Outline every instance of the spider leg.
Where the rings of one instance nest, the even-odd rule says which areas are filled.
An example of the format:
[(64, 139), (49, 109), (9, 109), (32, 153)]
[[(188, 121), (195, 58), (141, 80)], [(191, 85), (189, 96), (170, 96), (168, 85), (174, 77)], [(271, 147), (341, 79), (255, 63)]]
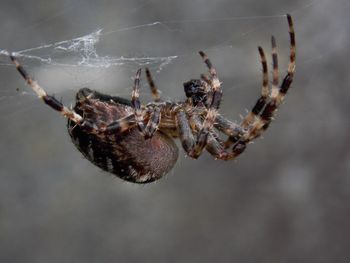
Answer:
[(212, 100), (209, 108), (217, 110), (219, 108), (222, 96), (221, 83), (217, 75), (216, 69), (213, 66), (211, 62), (207, 56), (203, 51), (198, 52), (202, 58), (204, 62), (207, 66), (209, 71), (210, 77), (211, 78), (206, 77), (205, 75), (201, 75), (202, 80), (203, 80), (210, 85), (212, 93)]
[(265, 54), (263, 48), (259, 46), (258, 48), (262, 67), (262, 73), (263, 71), (262, 78), (262, 84), (261, 95), (259, 99), (256, 102), (251, 111), (243, 120), (241, 125), (243, 128), (247, 128), (254, 120), (256, 116), (260, 113), (262, 109), (266, 104), (268, 98), (269, 92), (268, 82), (269, 82), (268, 72), (268, 68), (266, 59)]
[(206, 94), (207, 100), (206, 98), (206, 103), (204, 103), (205, 107), (208, 108), (210, 107), (211, 103), (213, 100), (213, 90), (212, 90), (210, 77), (205, 74), (201, 74), (200, 78), (201, 76), (202, 85)]
[(267, 96), (263, 96), (266, 94), (267, 86), (264, 85), (266, 77), (265, 76), (267, 71), (266, 60), (262, 48), (259, 47), (259, 51), (263, 67), (263, 86), (262, 95), (253, 108), (252, 112), (243, 120), (242, 125), (243, 128), (250, 127), (246, 133), (240, 138), (234, 137), (230, 137), (226, 143), (226, 148), (240, 141), (245, 141), (246, 143), (260, 136), (269, 126), (278, 107), (282, 102), (293, 80), (295, 69), (295, 62), (296, 50), (295, 35), (293, 23), (291, 16), (288, 13), (287, 18), (289, 27), (290, 43), (290, 56), (287, 73), (281, 85), (278, 87), (279, 83), (278, 76), (278, 59), (277, 54), (276, 41), (274, 37), (271, 38), (272, 45), (273, 79), (271, 93), (268, 103), (267, 101)]
[(229, 151), (224, 147), (223, 142), (221, 142), (219, 138), (215, 137), (212, 133), (208, 137), (208, 141), (206, 149), (211, 154), (217, 159), (224, 160), (230, 160), (234, 159), (242, 153), (246, 148), (246, 143), (241, 141), (237, 141), (231, 151)]
[[(207, 143), (206, 146), (206, 150), (217, 159), (224, 160), (231, 160), (235, 158), (239, 155), (245, 150), (246, 146), (245, 142), (240, 142), (236, 144), (230, 152), (225, 149), (224, 147), (224, 143), (214, 131), (212, 131), (208, 133)], [(202, 125), (200, 119), (198, 115), (195, 115), (191, 116), (190, 121), (192, 125), (196, 130), (200, 130)]]
[(210, 132), (208, 125), (204, 120), (204, 124), (200, 126), (199, 132), (195, 134), (197, 138), (193, 135), (193, 130), (196, 130), (191, 127), (192, 122), (190, 117), (189, 120), (184, 110), (179, 110), (176, 114), (176, 120), (180, 139), (183, 147), (187, 154), (191, 157), (196, 159), (200, 156), (203, 150), (207, 144), (207, 139)]
[(132, 128), (136, 125), (135, 119), (135, 115), (134, 114), (130, 114), (130, 115), (124, 117), (120, 119), (109, 124), (109, 125), (102, 131), (108, 134), (117, 134), (122, 133)]
[(217, 111), (219, 107), (222, 95), (221, 84), (217, 76), (216, 71), (211, 62), (203, 51), (198, 52), (209, 69), (210, 78), (204, 78), (204, 82), (210, 86), (210, 92), (212, 92), (212, 99), (210, 104), (208, 108), (201, 128), (196, 135), (197, 138), (195, 139), (191, 129), (187, 114), (182, 108), (176, 114), (176, 120), (179, 131), (180, 138), (182, 145), (184, 149), (190, 157), (194, 158), (198, 158), (207, 144), (208, 135), (214, 125), (215, 120), (217, 115)]
[[(289, 26), (290, 42), (290, 58), (288, 66), (288, 70), (286, 75), (283, 80), (279, 88), (277, 88), (278, 80), (274, 81), (276, 87), (275, 89), (273, 84), (270, 100), (260, 114), (260, 115), (254, 122), (248, 133), (244, 135), (244, 140), (249, 141), (255, 138), (260, 136), (269, 126), (278, 107), (282, 102), (284, 98), (292, 83), (295, 71), (295, 62), (296, 50), (295, 35), (293, 23), (291, 16), (287, 15), (288, 22)], [(277, 61), (277, 53), (276, 55), (276, 61)], [(275, 44), (274, 42), (273, 48)], [(276, 64), (277, 62), (273, 62)]]
[(44, 101), (44, 103), (51, 107), (53, 109), (59, 112), (65, 117), (73, 121), (78, 124), (82, 123), (83, 119), (80, 115), (71, 110), (65, 106), (59, 101), (54, 97), (47, 94), (45, 90), (33, 79), (32, 79), (23, 67), (17, 60), (14, 55), (10, 55), (10, 58), (16, 67), (16, 68), (21, 75), (25, 80), (26, 82), (33, 90), (38, 96), (38, 97)]
[(161, 115), (160, 107), (156, 106), (153, 108), (150, 114), (150, 117), (148, 121), (146, 126), (145, 127), (144, 120), (144, 116), (143, 111), (141, 108), (141, 103), (139, 99), (140, 79), (141, 73), (141, 69), (139, 69), (136, 74), (133, 89), (131, 102), (134, 109), (134, 115), (138, 128), (143, 135), (144, 135), (145, 139), (152, 137), (152, 136), (159, 126)]
[[(260, 57), (262, 68), (262, 83), (261, 96), (256, 102), (252, 109), (242, 121), (241, 126), (243, 129), (247, 129), (254, 121), (258, 116), (262, 110), (266, 106), (269, 96), (269, 87), (268, 83), (269, 81), (268, 72), (268, 68), (265, 53), (262, 47), (259, 46), (258, 49)], [(276, 42), (274, 37), (271, 38), (272, 48), (273, 74), (273, 90), (277, 90), (278, 80), (278, 59), (277, 55)], [(236, 136), (230, 136), (225, 144), (225, 148), (229, 148), (231, 146), (240, 138)]]
[(134, 84), (132, 93), (132, 97), (131, 101), (134, 112), (135, 117), (138, 128), (142, 134), (143, 132), (144, 134), (145, 126), (143, 122), (143, 112), (141, 108), (141, 103), (139, 99), (140, 82), (141, 70), (142, 69), (139, 69), (136, 74), (134, 81)]
[(233, 137), (238, 136), (243, 134), (245, 130), (242, 127), (242, 126), (226, 119), (222, 115), (218, 114), (216, 117), (214, 125), (215, 128), (226, 135), (230, 137)]
[(207, 66), (210, 74), (210, 79), (204, 79), (210, 86), (212, 94), (212, 100), (206, 114), (202, 127), (199, 131), (197, 135), (197, 140), (195, 141), (191, 130), (188, 122), (186, 118), (187, 117), (185, 112), (181, 111), (177, 112), (177, 120), (180, 130), (180, 138), (183, 144), (185, 151), (193, 158), (198, 158), (202, 152), (207, 143), (207, 138), (210, 131), (214, 125), (215, 120), (217, 115), (217, 111), (219, 107), (222, 95), (221, 84), (217, 76), (216, 71), (211, 62), (203, 51), (198, 52)]
[[(101, 132), (109, 134), (119, 134), (127, 131), (133, 128), (138, 124), (136, 124), (135, 115), (131, 114), (108, 124), (106, 128), (100, 131)], [(150, 138), (158, 128), (160, 121), (160, 110), (161, 109), (157, 108), (150, 114), (149, 120), (147, 124), (143, 133), (146, 138)]]
[[(262, 84), (261, 95), (259, 99), (258, 99), (252, 109), (242, 121), (241, 125), (242, 129), (247, 129), (249, 126), (255, 119), (264, 107), (266, 104), (268, 99), (269, 93), (269, 89), (268, 84), (269, 80), (268, 73), (268, 68), (265, 54), (263, 48), (259, 46), (258, 49), (260, 57), (260, 59), (262, 67)], [(225, 148), (228, 148), (234, 144), (240, 138), (236, 136), (238, 135), (234, 135), (229, 137), (225, 143)], [(274, 67), (275, 69), (275, 64)]]
[(272, 55), (273, 74), (273, 78), (271, 92), (270, 98), (271, 96), (271, 98), (275, 97), (275, 94), (278, 94), (279, 90), (279, 86), (278, 88), (279, 82), (279, 78), (278, 61), (278, 57), (276, 40), (274, 36), (271, 37)]
[(150, 113), (150, 118), (146, 126), (144, 133), (145, 134), (145, 138), (151, 138), (158, 128), (161, 120), (161, 110), (159, 107), (155, 107), (151, 114)]
[(159, 102), (161, 101), (160, 92), (157, 88), (157, 86), (156, 86), (150, 71), (147, 67), (146, 70), (146, 74), (147, 80), (151, 90), (152, 94), (152, 96), (155, 102)]

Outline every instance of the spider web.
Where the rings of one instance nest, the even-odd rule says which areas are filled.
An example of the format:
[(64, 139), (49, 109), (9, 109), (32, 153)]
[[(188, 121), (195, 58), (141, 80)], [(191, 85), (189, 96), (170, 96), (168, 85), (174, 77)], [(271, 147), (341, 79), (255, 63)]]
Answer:
[[(140, 67), (149, 66), (156, 68), (158, 72), (178, 58), (192, 55), (195, 51), (190, 52), (186, 54), (174, 54), (166, 56), (120, 56), (100, 55), (98, 51), (98, 45), (103, 41), (106, 36), (123, 32), (157, 27), (159, 31), (161, 29), (171, 32), (181, 32), (183, 29), (177, 29), (176, 25), (200, 24), (204, 28), (207, 24), (224, 23), (231, 23), (239, 20), (252, 21), (264, 21), (268, 20), (269, 22), (263, 22), (247, 31), (241, 32), (234, 34), (210, 47), (202, 47), (207, 50), (217, 48), (232, 47), (232, 40), (248, 36), (267, 24), (274, 18), (284, 18), (285, 14), (276, 14), (278, 15), (260, 16), (242, 16), (207, 19), (193, 19), (158, 21), (132, 26), (125, 27), (107, 32), (103, 29), (98, 29), (85, 35), (80, 36), (70, 39), (42, 45), (22, 50), (15, 51), (11, 51), (0, 49), (0, 56), (7, 56), (11, 53), (22, 60), (37, 62), (43, 65), (48, 65), (64, 67), (77, 67), (98, 68), (121, 67), (127, 65), (132, 65)], [(307, 2), (299, 8), (290, 13), (297, 13), (315, 4), (315, 0)], [(10, 65), (3, 60), (0, 64), (3, 66)], [(60, 13), (52, 16), (61, 15)]]
[[(29, 60), (36, 60), (43, 64), (65, 67), (78, 67), (101, 68), (108, 68), (114, 66), (121, 66), (127, 64), (134, 64), (140, 66), (153, 65), (157, 65), (159, 71), (178, 56), (158, 57), (126, 57), (122, 56), (118, 57), (104, 56), (100, 56), (97, 51), (97, 46), (101, 39), (101, 36), (111, 34), (111, 32), (104, 34), (102, 28), (87, 35), (50, 44), (47, 44), (40, 46), (19, 51), (10, 52), (18, 58)], [(7, 56), (11, 53), (5, 50), (0, 50), (0, 54)], [(157, 23), (151, 23), (153, 24), (143, 26), (150, 26)]]
[[(61, 79), (61, 85), (55, 85), (48, 81), (45, 83), (50, 83), (49, 93), (59, 93), (68, 89), (75, 91), (81, 87), (105, 78), (105, 74), (111, 69), (127, 70), (129, 84), (123, 84), (130, 86), (130, 80), (137, 68), (150, 67), (153, 72), (160, 73), (176, 63), (185, 64), (194, 57), (198, 57), (197, 52), (201, 49), (207, 51), (212, 50), (228, 52), (225, 49), (230, 49), (236, 44), (240, 42), (244, 43), (248, 37), (259, 33), (262, 28), (275, 24), (282, 24), (285, 31), (285, 24), (281, 23), (286, 18), (282, 11), (281, 13), (262, 16), (237, 16), (214, 18), (204, 18), (156, 21), (108, 30), (99, 28), (87, 34), (71, 38), (16, 51), (0, 49), (0, 66), (7, 67), (14, 67), (8, 60), (8, 55), (12, 52), (36, 79), (40, 78), (40, 83), (45, 82), (44, 76), (50, 70), (57, 72), (62, 71), (65, 75)], [(131, 55), (105, 51), (104, 47), (110, 45), (111, 41), (133, 41), (138, 34), (165, 34), (172, 39), (178, 35), (184, 38), (196, 31), (213, 33), (212, 41), (203, 43), (201, 40), (195, 41), (199, 44), (180, 48), (172, 47), (162, 52), (157, 52), (157, 48), (160, 44), (149, 42), (146, 47), (146, 51), (142, 51), (143, 45)], [(9, 96), (7, 91), (1, 91), (0, 100), (4, 101), (8, 98), (20, 95), (27, 95), (36, 96), (24, 87), (22, 92), (18, 93), (12, 92)], [(314, 0), (305, 2), (294, 10), (288, 10), (293, 14), (303, 12), (318, 2)], [(215, 34), (215, 30), (219, 27), (224, 27), (232, 29), (232, 34), (228, 35)], [(41, 68), (44, 73), (33, 72), (32, 66)], [(236, 88), (248, 84), (237, 81)], [(321, 57), (313, 57), (304, 63), (309, 63)], [(143, 8), (143, 3), (132, 11)], [(38, 27), (47, 20), (34, 25)], [(57, 15), (53, 15), (47, 19), (54, 19)], [(255, 53), (255, 62), (259, 62)], [(128, 94), (129, 90), (125, 90), (124, 94)], [(251, 42), (256, 46), (256, 40)], [(68, 85), (69, 81), (73, 85)], [(67, 82), (62, 84), (63, 80)]]

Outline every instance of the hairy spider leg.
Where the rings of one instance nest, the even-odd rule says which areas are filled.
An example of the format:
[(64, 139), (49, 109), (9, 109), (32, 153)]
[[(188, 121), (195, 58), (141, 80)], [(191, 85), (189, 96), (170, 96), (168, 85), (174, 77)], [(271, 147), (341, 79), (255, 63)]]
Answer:
[(202, 50), (199, 53), (207, 67), (209, 72), (210, 77), (209, 80), (209, 84), (211, 88), (212, 95), (211, 102), (204, 121), (202, 129), (198, 132), (197, 142), (194, 151), (195, 156), (199, 156), (206, 145), (207, 137), (209, 132), (214, 125), (215, 120), (217, 115), (217, 111), (219, 108), (222, 96), (221, 84), (219, 79), (217, 75), (217, 71), (216, 70), (207, 56)]
[(246, 143), (260, 136), (269, 126), (278, 107), (283, 100), (293, 80), (295, 69), (295, 65), (296, 47), (294, 27), (291, 16), (287, 13), (287, 18), (289, 27), (290, 43), (290, 56), (287, 73), (280, 87), (278, 87), (279, 83), (277, 48), (276, 41), (274, 37), (271, 38), (272, 50), (273, 78), (271, 93), (269, 102), (267, 102), (267, 83), (268, 83), (266, 59), (262, 48), (259, 46), (259, 52), (263, 69), (263, 83), (262, 94), (253, 109), (243, 121), (241, 126), (246, 129), (250, 124), (250, 127), (241, 139), (239, 136), (231, 137), (226, 141), (225, 146), (227, 148), (238, 142), (246, 141)]
[[(180, 137), (183, 147), (192, 158), (196, 142), (193, 134), (198, 134), (198, 132), (202, 130), (203, 126), (203, 121), (200, 116), (200, 112), (199, 112), (195, 114), (192, 114), (188, 121), (185, 114), (181, 112), (181, 116), (177, 118), (182, 120), (177, 122), (177, 126), (179, 127)], [(232, 159), (232, 153), (225, 151), (224, 144), (214, 130), (211, 130), (208, 134), (206, 145), (206, 150), (213, 155), (218, 159), (227, 160)], [(215, 119), (214, 126), (215, 128), (228, 136), (238, 136), (244, 133), (244, 131), (241, 126), (224, 118), (222, 115), (218, 114)], [(238, 155), (243, 150), (236, 147), (234, 154)], [(189, 124), (187, 123), (189, 120)]]
[(160, 92), (155, 84), (155, 83), (151, 74), (150, 70), (147, 68), (145, 69), (146, 73), (146, 77), (151, 90), (153, 99), (155, 102), (159, 102), (161, 101)]
[(212, 94), (212, 99), (203, 122), (203, 125), (197, 134), (196, 139), (195, 139), (185, 112), (181, 110), (176, 114), (176, 118), (179, 129), (180, 139), (182, 143), (183, 147), (189, 156), (193, 158), (198, 158), (207, 144), (208, 135), (214, 125), (217, 114), (217, 111), (220, 105), (222, 95), (221, 84), (217, 76), (216, 70), (207, 56), (202, 50), (199, 53), (207, 67), (209, 72), (210, 78), (206, 79), (206, 80), (210, 86)]
[[(290, 44), (290, 56), (287, 73), (280, 87), (278, 89), (278, 63), (276, 43), (274, 36), (271, 40), (272, 44), (273, 78), (272, 86), (269, 103), (267, 101), (268, 87), (267, 66), (265, 56), (263, 50), (259, 46), (259, 52), (261, 59), (263, 70), (263, 81), (262, 94), (250, 113), (243, 121), (241, 125), (245, 132), (243, 135), (238, 135), (230, 136), (224, 148), (218, 139), (213, 136), (209, 136), (208, 139), (207, 150), (218, 159), (227, 160), (234, 159), (244, 151), (247, 143), (261, 135), (262, 132), (267, 129), (277, 108), (283, 100), (293, 80), (295, 69), (296, 45), (294, 28), (292, 19), (290, 15), (287, 16), (289, 26)], [(230, 146), (233, 144), (231, 151), (226, 150), (228, 141)]]
[(133, 87), (132, 98), (131, 102), (134, 109), (134, 114), (138, 128), (145, 138), (146, 139), (150, 138), (153, 136), (154, 132), (156, 132), (160, 122), (161, 118), (161, 111), (159, 106), (155, 106), (152, 110), (150, 117), (146, 125), (144, 124), (144, 120), (143, 111), (141, 108), (141, 103), (139, 99), (140, 82), (141, 70), (142, 69), (139, 69), (136, 74)]
[(45, 90), (33, 79), (32, 79), (23, 67), (17, 60), (14, 55), (10, 55), (10, 58), (16, 67), (16, 68), (21, 75), (25, 80), (26, 82), (33, 90), (38, 96), (38, 97), (44, 101), (44, 103), (51, 107), (53, 109), (59, 112), (65, 117), (73, 121), (78, 124), (82, 123), (83, 119), (80, 115), (71, 110), (65, 106), (59, 101), (54, 97), (47, 94)]
[(209, 84), (213, 93), (212, 95), (212, 99), (211, 103), (209, 107), (209, 110), (213, 110), (217, 111), (220, 105), (221, 100), (222, 96), (221, 83), (217, 75), (216, 69), (213, 66), (211, 62), (207, 56), (203, 51), (200, 51), (199, 53), (208, 68), (210, 76), (209, 80), (205, 75), (201, 75), (201, 77), (205, 82), (209, 82)]
[(198, 157), (194, 150), (196, 146), (196, 141), (192, 132), (189, 122), (187, 118), (187, 115), (183, 109), (180, 109), (176, 114), (176, 126), (178, 127), (179, 137), (183, 148), (188, 155), (193, 158), (198, 158)]
[(278, 61), (278, 57), (276, 40), (274, 36), (271, 37), (272, 55), (273, 74), (273, 78), (271, 92), (271, 98), (272, 98), (276, 96), (273, 94), (278, 94), (279, 90), (279, 78)]
[[(243, 120), (241, 124), (242, 128), (246, 129), (254, 122), (256, 118), (260, 119), (259, 115), (264, 107), (266, 107), (269, 96), (268, 77), (268, 70), (267, 63), (265, 55), (263, 48), (259, 46), (258, 48), (261, 62), (262, 66), (262, 86), (261, 95), (252, 109), (248, 114)], [(272, 85), (271, 94), (275, 94), (278, 93), (279, 74), (278, 71), (278, 61), (277, 48), (276, 41), (274, 36), (271, 37), (272, 53), (273, 77)], [(225, 147), (228, 148), (233, 144), (239, 140), (239, 136), (232, 136), (228, 138), (225, 144)]]
[[(242, 129), (248, 129), (249, 125), (251, 125), (265, 106), (266, 106), (269, 95), (269, 82), (268, 69), (266, 57), (263, 49), (260, 45), (258, 48), (262, 69), (262, 82), (261, 95), (254, 105), (252, 109), (242, 121), (241, 125)], [(277, 57), (277, 52), (273, 57), (273, 65), (274, 71), (273, 78), (274, 85), (278, 84), (278, 80)], [(225, 148), (228, 148), (238, 141), (240, 137), (236, 135), (229, 137), (225, 143)], [(272, 45), (276, 45), (275, 40)], [(276, 53), (276, 48), (272, 50)]]
[(150, 118), (147, 124), (144, 132), (146, 138), (151, 138), (158, 128), (161, 120), (161, 108), (157, 106), (158, 107), (155, 107), (150, 115)]
[[(243, 138), (246, 142), (250, 141), (255, 138), (260, 136), (269, 126), (278, 107), (282, 102), (284, 98), (292, 83), (295, 71), (296, 44), (295, 39), (295, 35), (293, 23), (291, 16), (287, 15), (288, 22), (289, 26), (290, 44), (290, 57), (288, 67), (287, 74), (284, 78), (280, 87), (272, 90), (270, 97), (270, 101), (266, 105), (259, 115), (255, 120), (248, 132), (244, 134)], [(277, 61), (277, 53), (275, 58)], [(273, 48), (275, 44), (274, 42)]]
[(143, 113), (141, 107), (141, 103), (139, 99), (140, 82), (141, 70), (139, 68), (135, 76), (131, 102), (134, 110), (135, 120), (136, 118), (137, 125), (141, 133), (144, 133), (145, 126), (143, 122)]
[(261, 94), (260, 98), (259, 98), (249, 114), (244, 118), (241, 124), (242, 128), (248, 128), (249, 124), (251, 124), (254, 120), (256, 116), (260, 113), (262, 109), (266, 104), (268, 97), (269, 93), (268, 80), (269, 82), (268, 72), (268, 68), (266, 59), (265, 54), (263, 48), (259, 46), (258, 48), (262, 67), (262, 85)]
[(210, 78), (205, 74), (201, 74), (200, 76), (202, 81), (202, 85), (205, 87), (206, 97), (207, 95), (207, 100), (208, 102), (206, 106), (210, 106), (213, 99), (213, 92), (211, 86), (210, 87), (211, 83)]
[[(224, 143), (219, 137), (217, 133), (213, 131), (211, 131), (208, 135), (207, 141), (206, 150), (217, 159), (224, 160), (230, 160), (236, 157), (242, 153), (245, 149), (246, 148), (246, 144), (244, 143), (240, 143), (233, 151), (229, 152), (224, 148)], [(190, 119), (191, 126), (195, 127), (196, 130), (200, 130), (202, 126), (202, 124), (201, 120), (198, 115), (193, 115)], [(223, 118), (219, 120), (224, 122), (221, 123), (225, 123), (227, 120)]]
[(229, 120), (219, 114), (217, 114), (214, 124), (214, 127), (221, 132), (228, 136), (233, 137), (241, 135), (244, 133), (244, 129), (242, 129), (241, 125), (240, 125)]
[(208, 137), (208, 141), (206, 149), (210, 153), (217, 159), (224, 160), (226, 161), (234, 159), (240, 155), (242, 153), (243, 153), (246, 148), (246, 143), (241, 141), (238, 141), (235, 145), (232, 150), (228, 151), (229, 150), (225, 149), (224, 144), (222, 141), (220, 144), (220, 140), (219, 140), (212, 135)]
[(104, 132), (108, 134), (118, 134), (127, 131), (135, 126), (135, 116), (134, 114), (130, 114), (130, 115), (124, 117), (113, 122), (108, 125), (107, 126), (103, 132)]

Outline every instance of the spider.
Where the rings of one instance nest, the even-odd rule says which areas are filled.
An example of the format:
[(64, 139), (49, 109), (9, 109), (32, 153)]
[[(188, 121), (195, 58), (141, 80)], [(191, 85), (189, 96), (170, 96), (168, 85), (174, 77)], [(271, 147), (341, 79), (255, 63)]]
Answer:
[[(269, 126), (276, 110), (283, 100), (292, 82), (295, 70), (295, 58), (296, 52), (295, 35), (291, 16), (287, 15), (290, 40), (290, 53), (287, 73), (280, 86), (279, 82), (278, 59), (275, 37), (271, 37), (273, 76), (271, 88), (269, 88), (268, 69), (265, 55), (262, 47), (258, 47), (263, 73), (261, 95), (251, 110), (239, 125), (230, 121), (218, 113), (222, 94), (221, 83), (215, 69), (205, 53), (201, 50), (199, 53), (208, 69), (208, 74), (202, 74), (200, 79), (193, 79), (183, 84), (186, 97), (185, 101), (177, 102), (163, 101), (151, 75), (150, 71), (146, 68), (146, 77), (152, 93), (153, 101), (145, 105), (141, 104), (139, 97), (141, 68), (137, 71), (134, 81), (131, 100), (103, 94), (87, 88), (80, 89), (76, 95), (76, 103), (73, 109), (68, 108), (55, 98), (47, 94), (43, 88), (33, 79), (29, 75), (17, 60), (13, 53), (10, 57), (18, 71), (33, 90), (45, 103), (68, 119), (67, 128), (74, 144), (88, 160), (97, 166), (127, 181), (135, 183), (147, 183), (157, 180), (169, 172), (175, 164), (178, 157), (178, 150), (172, 138), (179, 138), (187, 155), (195, 159), (199, 157), (205, 148), (215, 159), (226, 160), (232, 160), (242, 153), (246, 149), (246, 145), (254, 139), (260, 136)], [(223, 140), (218, 133), (218, 131), (228, 138)]]

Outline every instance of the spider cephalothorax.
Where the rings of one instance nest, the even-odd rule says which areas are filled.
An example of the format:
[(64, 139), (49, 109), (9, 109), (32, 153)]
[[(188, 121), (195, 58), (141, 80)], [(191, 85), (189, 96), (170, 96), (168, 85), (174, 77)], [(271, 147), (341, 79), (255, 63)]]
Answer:
[[(226, 160), (234, 159), (244, 151), (248, 143), (262, 134), (268, 127), (277, 108), (283, 100), (293, 80), (295, 69), (295, 35), (291, 16), (287, 15), (289, 27), (290, 43), (290, 51), (288, 71), (280, 85), (279, 78), (276, 40), (272, 36), (272, 55), (273, 77), (271, 90), (269, 86), (268, 73), (266, 58), (263, 49), (259, 46), (259, 51), (263, 72), (262, 90), (260, 97), (247, 115), (239, 125), (228, 120), (218, 113), (222, 94), (221, 85), (215, 69), (204, 52), (199, 52), (209, 71), (209, 75), (201, 75), (201, 79), (194, 79), (184, 83), (184, 88), (187, 99), (179, 102), (163, 101), (148, 69), (146, 69), (146, 76), (151, 89), (154, 101), (146, 105), (142, 105), (139, 99), (139, 94), (141, 70), (137, 71), (133, 88), (131, 100), (106, 95), (86, 88), (79, 90), (76, 96), (76, 104), (73, 109), (69, 109), (51, 95), (50, 97), (40, 85), (29, 76), (13, 55), (11, 57), (18, 71), (37, 94), (45, 103), (68, 119), (68, 131), (74, 143), (87, 159), (104, 170), (110, 172), (127, 181), (138, 183), (147, 183), (158, 179), (170, 171), (176, 162), (178, 155), (178, 150), (172, 138), (179, 138), (187, 155), (193, 158), (198, 158), (205, 149), (217, 159)], [(227, 136), (225, 141), (218, 135), (218, 131)]]

